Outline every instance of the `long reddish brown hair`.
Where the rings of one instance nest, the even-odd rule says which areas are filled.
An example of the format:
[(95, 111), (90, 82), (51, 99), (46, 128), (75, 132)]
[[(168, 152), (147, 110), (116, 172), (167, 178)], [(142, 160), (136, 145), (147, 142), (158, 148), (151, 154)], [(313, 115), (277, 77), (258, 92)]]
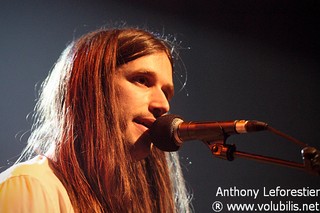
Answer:
[(29, 140), (30, 144), (28, 148), (49, 156), (51, 166), (67, 190), (72, 204), (76, 212), (124, 212), (172, 212), (176, 211), (174, 199), (173, 186), (171, 182), (165, 154), (155, 147), (146, 159), (136, 162), (131, 161), (128, 146), (122, 135), (122, 117), (118, 110), (119, 105), (113, 80), (119, 66), (140, 57), (161, 51), (166, 52), (171, 62), (171, 47), (163, 40), (144, 30), (130, 28), (128, 29), (102, 29), (86, 34), (70, 44), (63, 53), (50, 74), (43, 84), (39, 100), (36, 107), (37, 112), (32, 134)]

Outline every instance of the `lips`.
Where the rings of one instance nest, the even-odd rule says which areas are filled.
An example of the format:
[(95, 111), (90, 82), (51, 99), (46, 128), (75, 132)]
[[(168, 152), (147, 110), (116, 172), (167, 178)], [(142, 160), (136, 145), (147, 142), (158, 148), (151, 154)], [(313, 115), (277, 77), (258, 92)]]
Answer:
[(133, 120), (133, 121), (138, 124), (142, 125), (148, 129), (150, 128), (155, 120), (156, 119), (148, 118), (138, 117)]

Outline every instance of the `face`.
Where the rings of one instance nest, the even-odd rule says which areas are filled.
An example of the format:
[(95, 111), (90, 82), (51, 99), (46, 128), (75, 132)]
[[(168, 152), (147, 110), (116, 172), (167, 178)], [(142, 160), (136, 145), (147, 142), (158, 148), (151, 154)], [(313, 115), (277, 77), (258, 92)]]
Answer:
[(124, 131), (124, 136), (129, 143), (133, 145), (131, 148), (131, 155), (134, 160), (139, 160), (145, 158), (149, 154), (152, 147), (151, 140), (149, 136), (148, 130), (157, 117), (161, 116), (169, 111), (169, 101), (172, 97), (174, 91), (173, 87), (172, 70), (171, 64), (167, 56), (164, 52), (157, 53), (141, 57), (128, 63), (123, 65), (118, 68), (115, 80), (115, 85), (117, 89), (117, 94), (120, 101), (120, 110), (125, 119), (126, 124), (126, 128)]

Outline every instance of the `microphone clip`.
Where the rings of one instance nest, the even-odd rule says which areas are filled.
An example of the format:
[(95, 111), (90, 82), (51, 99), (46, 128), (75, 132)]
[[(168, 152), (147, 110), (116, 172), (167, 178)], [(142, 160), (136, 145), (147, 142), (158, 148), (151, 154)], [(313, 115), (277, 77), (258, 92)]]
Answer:
[(224, 142), (216, 142), (212, 143), (208, 143), (208, 145), (213, 155), (217, 157), (225, 160), (232, 161), (234, 160), (234, 152), (236, 151), (236, 147), (234, 144), (230, 145), (231, 144), (227, 144)]

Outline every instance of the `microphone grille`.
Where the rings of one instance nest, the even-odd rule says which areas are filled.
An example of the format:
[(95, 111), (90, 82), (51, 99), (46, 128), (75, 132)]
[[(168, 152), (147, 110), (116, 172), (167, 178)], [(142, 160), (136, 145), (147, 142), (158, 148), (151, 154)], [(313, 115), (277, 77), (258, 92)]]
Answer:
[(171, 114), (167, 114), (156, 119), (156, 120), (153, 124), (150, 129), (150, 134), (153, 141), (152, 141), (154, 145), (158, 148), (163, 151), (177, 151), (180, 147), (175, 143), (174, 132), (174, 126), (173, 124), (175, 119), (181, 119), (181, 117), (177, 115)]

